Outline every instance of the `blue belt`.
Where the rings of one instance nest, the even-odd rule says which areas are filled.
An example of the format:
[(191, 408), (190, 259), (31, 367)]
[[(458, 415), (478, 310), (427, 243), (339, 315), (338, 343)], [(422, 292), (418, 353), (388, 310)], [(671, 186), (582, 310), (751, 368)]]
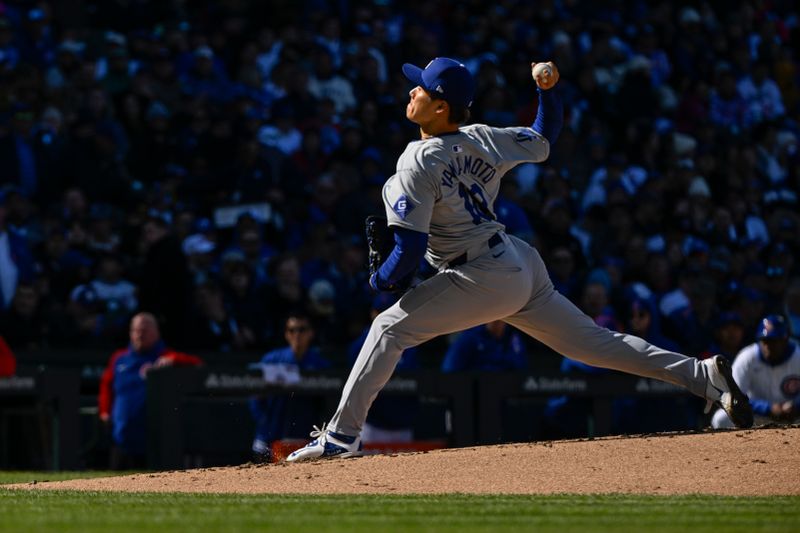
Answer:
[[(448, 265), (450, 268), (459, 266), (465, 264), (469, 259), (466, 251), (464, 253), (458, 256), (449, 262)], [(503, 242), (502, 238), (499, 232), (493, 235), (488, 241), (488, 246), (490, 249), (495, 247)]]

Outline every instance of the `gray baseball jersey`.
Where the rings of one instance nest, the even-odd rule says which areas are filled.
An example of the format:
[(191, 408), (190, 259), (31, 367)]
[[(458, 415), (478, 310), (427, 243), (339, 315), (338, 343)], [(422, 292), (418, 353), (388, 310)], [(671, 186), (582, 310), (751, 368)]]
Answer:
[(456, 133), (411, 142), (398, 160), (396, 174), (387, 181), (383, 189), (383, 198), (389, 225), (394, 225), (430, 235), (426, 258), (430, 264), (438, 267), (469, 249), (485, 241), (504, 227), (490, 214), (499, 191), (502, 175), (521, 162), (543, 162), (549, 155), (549, 142), (529, 127), (495, 128), (482, 125), (471, 125), (462, 128)]

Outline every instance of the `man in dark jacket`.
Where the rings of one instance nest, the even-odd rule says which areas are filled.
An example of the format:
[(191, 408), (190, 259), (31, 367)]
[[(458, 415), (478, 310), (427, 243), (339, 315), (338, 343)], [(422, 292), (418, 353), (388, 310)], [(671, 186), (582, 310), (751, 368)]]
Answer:
[(157, 317), (163, 329), (164, 338), (173, 345), (181, 346), (185, 343), (186, 327), (191, 291), (191, 279), (186, 260), (178, 240), (170, 231), (167, 220), (159, 216), (152, 216), (143, 224), (142, 231), (141, 244), (144, 251), (144, 260), (139, 279), (139, 309), (151, 313)]

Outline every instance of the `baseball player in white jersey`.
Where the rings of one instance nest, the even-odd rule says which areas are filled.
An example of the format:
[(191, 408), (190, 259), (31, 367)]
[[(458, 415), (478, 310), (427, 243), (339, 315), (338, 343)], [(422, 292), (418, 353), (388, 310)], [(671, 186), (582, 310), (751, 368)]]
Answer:
[(497, 128), (479, 124), (460, 126), (467, 120), (476, 84), (466, 66), (449, 58), (436, 58), (423, 69), (406, 63), (403, 74), (414, 83), (405, 116), (420, 127), (421, 139), (410, 143), (398, 160), (396, 172), (384, 185), (383, 198), (389, 226), (395, 231), (395, 248), (369, 281), (375, 290), (395, 290), (415, 270), (423, 256), (438, 272), (406, 292), (397, 303), (376, 317), (344, 387), (340, 404), (328, 424), (310, 433), (314, 440), (288, 457), (288, 462), (358, 454), (361, 448), (360, 433), (373, 400), (391, 376), (403, 350), (436, 337), (501, 319), (559, 352), (587, 364), (619, 370), (680, 385), (724, 409), (739, 427), (750, 427), (753, 417), (747, 398), (734, 383), (728, 362), (721, 356), (702, 361), (656, 347), (639, 338), (599, 327), (566, 298), (555, 291), (539, 253), (531, 245), (505, 233), (492, 210), (503, 176), (520, 162), (544, 162), (561, 128), (563, 110), (553, 87), (558, 82), (558, 69), (550, 63), (535, 76), (539, 94), (538, 114), (533, 126)]
[[(757, 331), (757, 342), (742, 349), (737, 355), (732, 366), (734, 378), (739, 386), (749, 397), (755, 416), (755, 422), (759, 424), (772, 423), (791, 423), (800, 419), (800, 347), (789, 339), (789, 333), (784, 317), (777, 315), (769, 315), (762, 320)], [(712, 418), (712, 427), (717, 428), (729, 428), (734, 426), (724, 410), (717, 410)]]

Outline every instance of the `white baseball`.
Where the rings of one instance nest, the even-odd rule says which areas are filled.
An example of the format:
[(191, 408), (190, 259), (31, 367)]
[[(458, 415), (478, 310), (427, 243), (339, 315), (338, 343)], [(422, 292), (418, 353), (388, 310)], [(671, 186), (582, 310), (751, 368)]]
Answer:
[(537, 63), (532, 70), (532, 76), (534, 80), (539, 79), (539, 77), (543, 75), (552, 76), (552, 69), (549, 64), (543, 63)]

